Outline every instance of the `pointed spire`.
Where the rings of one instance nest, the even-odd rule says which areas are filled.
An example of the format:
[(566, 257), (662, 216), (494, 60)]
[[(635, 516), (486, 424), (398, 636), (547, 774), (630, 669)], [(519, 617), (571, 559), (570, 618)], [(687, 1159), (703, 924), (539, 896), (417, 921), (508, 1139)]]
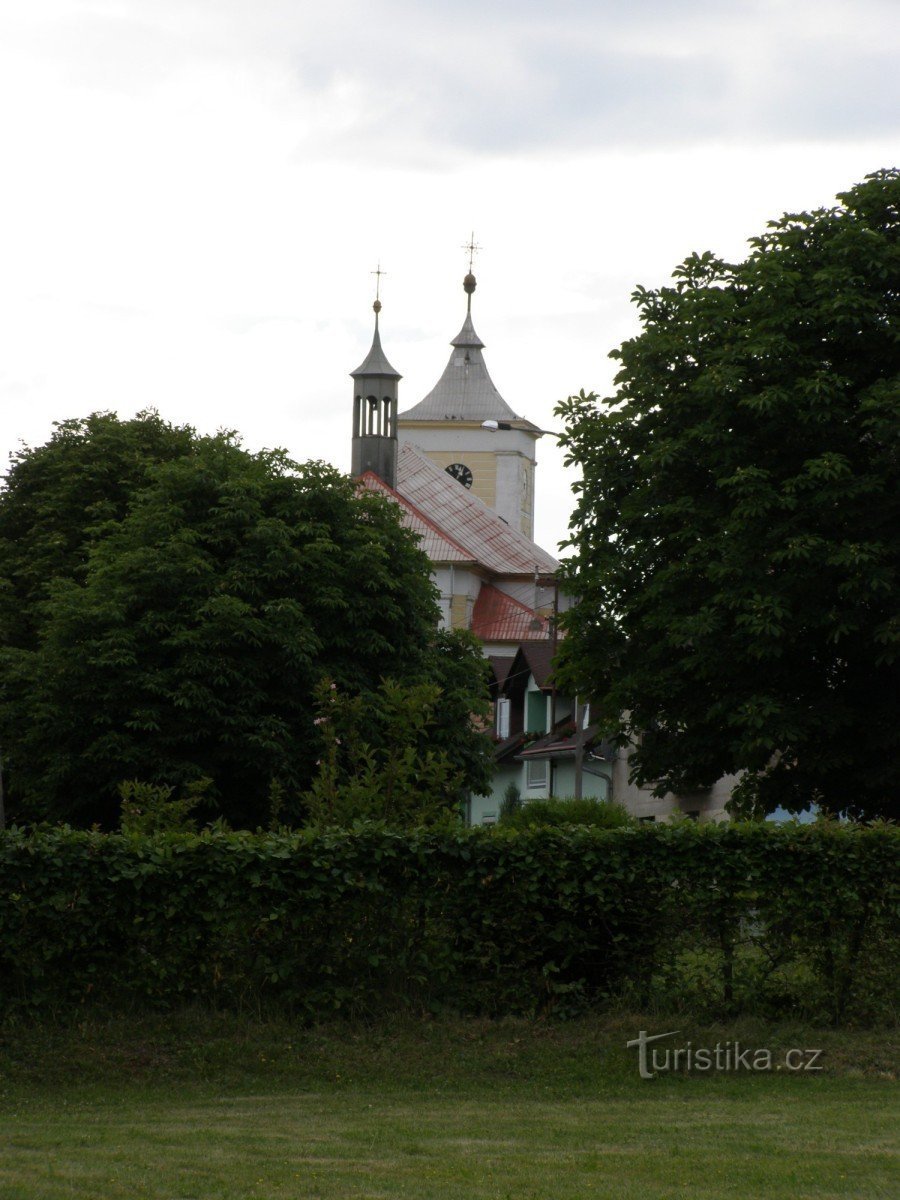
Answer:
[(475, 252), (480, 248), (475, 242), (473, 234), (464, 248), (469, 256), (469, 270), (462, 283), (467, 296), (467, 311), (461, 330), (451, 342), (454, 350), (437, 384), (419, 403), (403, 413), (404, 420), (464, 420), (480, 422), (487, 419), (508, 421), (520, 419), (499, 393), (489, 374), (481, 352), (485, 347), (474, 328), (471, 312), (471, 301), (477, 282), (471, 268)]
[(381, 345), (379, 327), (379, 315), (382, 309), (382, 304), (380, 300), (380, 277), (386, 273), (380, 268), (380, 262), (376, 271), (371, 273), (377, 276), (376, 289), (376, 297), (372, 307), (375, 314), (375, 325), (372, 345), (366, 358), (363, 362), (355, 371), (351, 372), (351, 377), (371, 376), (388, 377), (398, 379), (403, 378), (392, 366), (387, 359)]

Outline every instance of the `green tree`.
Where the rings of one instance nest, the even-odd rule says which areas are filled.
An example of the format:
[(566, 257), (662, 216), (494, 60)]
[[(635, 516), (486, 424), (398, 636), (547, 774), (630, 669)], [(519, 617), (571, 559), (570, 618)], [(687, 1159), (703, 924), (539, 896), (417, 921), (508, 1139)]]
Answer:
[(565, 618), (564, 673), (570, 685), (593, 693), (609, 731), (640, 743), (633, 763), (636, 780), (679, 792), (711, 785), (723, 773), (747, 771), (736, 805), (743, 813), (803, 809), (811, 803), (857, 816), (898, 815), (898, 539), (897, 449), (900, 426), (900, 173), (879, 172), (838, 198), (839, 206), (772, 221), (742, 264), (728, 264), (707, 253), (691, 256), (675, 272), (673, 285), (634, 293), (644, 329), (612, 355), (620, 361), (616, 394), (604, 402), (582, 392), (560, 405), (570, 460), (581, 464), (584, 476), (573, 517), (569, 585), (581, 601)]
[(379, 820), (399, 829), (431, 824), (456, 815), (465, 777), (445, 750), (436, 748), (431, 740), (442, 693), (437, 686), (427, 683), (405, 686), (387, 678), (375, 694), (347, 697), (334, 684), (324, 680), (318, 690), (316, 724), (321, 747), (317, 773), (305, 800), (311, 819), (324, 825), (347, 826), (360, 819)]
[[(266, 823), (272, 794), (278, 793), (285, 822), (303, 817), (290, 801), (308, 787), (315, 771), (314, 690), (325, 674), (351, 695), (373, 693), (398, 662), (407, 681), (434, 682), (437, 608), (427, 560), (389, 501), (365, 492), (324, 464), (297, 465), (277, 450), (248, 454), (232, 434), (205, 437), (172, 429), (151, 415), (121, 425), (110, 415), (63, 425), (51, 445), (19, 456), (0, 500), (0, 575), (6, 580), (7, 600), (0, 650), (0, 743), (4, 750), (10, 818), (118, 822), (118, 784), (125, 779), (182, 790), (194, 780), (211, 779), (199, 815), (224, 817), (237, 826)], [(105, 471), (92, 442), (127, 448)], [(40, 550), (40, 570), (26, 567), (32, 540)], [(115, 476), (122, 458), (133, 461), (130, 475)], [(15, 617), (20, 605), (31, 606), (26, 621)]]
[(196, 433), (189, 427), (169, 425), (154, 412), (144, 412), (131, 420), (121, 421), (112, 413), (95, 413), (86, 418), (56, 422), (53, 436), (44, 446), (14, 452), (0, 501), (0, 640), (5, 645), (36, 646), (40, 605), (55, 580), (63, 578), (84, 582), (90, 549), (115, 522), (123, 520), (134, 495), (149, 482), (150, 472), (159, 464), (192, 455)]

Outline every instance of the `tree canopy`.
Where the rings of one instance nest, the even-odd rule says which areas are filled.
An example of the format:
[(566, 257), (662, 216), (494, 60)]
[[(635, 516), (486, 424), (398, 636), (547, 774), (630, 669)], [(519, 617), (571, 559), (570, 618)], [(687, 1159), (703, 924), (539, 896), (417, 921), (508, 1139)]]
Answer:
[(877, 172), (839, 197), (835, 208), (784, 216), (752, 241), (746, 261), (731, 265), (708, 253), (691, 255), (675, 272), (673, 285), (635, 292), (643, 330), (612, 354), (619, 362), (615, 394), (604, 400), (582, 393), (560, 404), (568, 454), (584, 471), (572, 522), (569, 586), (581, 601), (565, 618), (564, 671), (569, 683), (593, 694), (608, 729), (638, 747), (632, 762), (635, 780), (678, 793), (708, 786), (725, 773), (747, 772), (735, 798), (738, 812), (800, 811), (812, 804), (857, 816), (897, 816), (900, 781), (897, 654), (900, 631), (896, 606), (900, 539), (896, 464), (900, 423), (900, 172)]
[(232, 433), (203, 438), (147, 413), (124, 423), (108, 413), (61, 424), (48, 445), (17, 455), (0, 498), (0, 736), (6, 768), (8, 806), (13, 819), (64, 819), (77, 823), (117, 823), (119, 783), (127, 779), (179, 789), (206, 778), (206, 815), (222, 815), (236, 825), (265, 824), (274, 788), (284, 821), (300, 819), (296, 799), (311, 783), (319, 750), (314, 726), (316, 685), (326, 676), (349, 695), (376, 697), (383, 677), (447, 688), (447, 705), (465, 718), (445, 733), (442, 745), (475, 787), (483, 781), (487, 753), (467, 716), (482, 704), (482, 663), (474, 649), (436, 635), (437, 609), (427, 558), (400, 523), (396, 507), (321, 463), (295, 464), (280, 451), (246, 452)]

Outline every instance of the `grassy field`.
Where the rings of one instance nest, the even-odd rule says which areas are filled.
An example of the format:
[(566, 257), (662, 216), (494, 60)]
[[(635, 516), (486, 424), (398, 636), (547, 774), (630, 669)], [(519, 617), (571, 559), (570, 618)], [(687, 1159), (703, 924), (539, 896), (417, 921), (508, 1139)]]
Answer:
[[(0, 1035), (0, 1199), (5, 1200), (149, 1197), (158, 1200), (279, 1200), (283, 1197), (441, 1200), (529, 1200), (766, 1198), (895, 1197), (898, 1193), (897, 1035), (742, 1024), (699, 1029), (630, 1017), (585, 1019), (567, 1024), (449, 1020), (305, 1029), (284, 1023), (184, 1014), (176, 1018), (11, 1028)], [(777, 1061), (788, 1047), (822, 1048), (822, 1073), (684, 1073), (640, 1080), (635, 1051), (624, 1047), (642, 1026), (656, 1032), (679, 1027), (678, 1044), (768, 1047)]]

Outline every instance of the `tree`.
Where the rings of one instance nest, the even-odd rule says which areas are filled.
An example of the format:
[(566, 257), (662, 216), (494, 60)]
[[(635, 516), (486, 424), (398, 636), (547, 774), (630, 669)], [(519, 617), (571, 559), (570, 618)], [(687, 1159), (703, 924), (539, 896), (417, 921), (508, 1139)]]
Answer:
[(581, 601), (565, 618), (564, 674), (570, 686), (592, 694), (609, 732), (639, 743), (633, 762), (635, 780), (678, 792), (709, 786), (724, 773), (746, 772), (735, 806), (746, 814), (810, 806), (858, 816), (897, 816), (900, 790), (896, 595), (900, 532), (896, 458), (900, 425), (900, 172), (881, 171), (839, 197), (839, 206), (772, 221), (742, 264), (728, 264), (707, 253), (691, 256), (674, 273), (674, 285), (634, 293), (644, 329), (612, 355), (620, 362), (616, 394), (605, 402), (583, 392), (561, 404), (569, 456), (584, 469), (572, 525), (569, 586)]
[(428, 682), (408, 687), (386, 679), (376, 695), (347, 697), (334, 684), (323, 681), (318, 690), (316, 723), (322, 748), (317, 772), (306, 800), (311, 819), (327, 826), (348, 826), (360, 819), (380, 820), (393, 827), (406, 828), (432, 824), (458, 815), (459, 794), (463, 783), (462, 771), (453, 764), (447, 752), (430, 744), (440, 699), (440, 688)]
[(148, 484), (150, 472), (159, 464), (192, 455), (196, 434), (189, 426), (170, 426), (154, 412), (142, 412), (133, 420), (121, 421), (111, 413), (95, 413), (86, 418), (57, 422), (50, 442), (38, 448), (24, 448), (13, 454), (4, 492), (0, 496), (0, 643), (32, 647), (36, 646), (39, 608), (54, 581), (63, 578), (83, 582), (90, 549), (110, 527), (124, 518), (134, 494)]
[[(283, 798), (282, 820), (303, 818), (289, 803), (309, 785), (315, 770), (314, 691), (323, 675), (354, 696), (375, 693), (384, 674), (400, 674), (406, 682), (434, 682), (437, 608), (427, 558), (401, 524), (395, 506), (320, 463), (294, 464), (280, 450), (248, 454), (231, 433), (206, 438), (167, 426), (152, 414), (124, 424), (107, 415), (64, 424), (48, 446), (19, 455), (0, 500), (0, 576), (7, 581), (0, 642), (0, 724), (11, 818), (116, 824), (122, 780), (178, 789), (209, 778), (201, 811), (243, 826), (266, 822), (273, 787)], [(108, 464), (96, 450), (96, 441), (126, 449)], [(465, 723), (452, 733), (462, 743), (477, 736)], [(38, 547), (37, 564), (29, 562), (29, 545)], [(120, 472), (122, 456), (133, 470)]]

